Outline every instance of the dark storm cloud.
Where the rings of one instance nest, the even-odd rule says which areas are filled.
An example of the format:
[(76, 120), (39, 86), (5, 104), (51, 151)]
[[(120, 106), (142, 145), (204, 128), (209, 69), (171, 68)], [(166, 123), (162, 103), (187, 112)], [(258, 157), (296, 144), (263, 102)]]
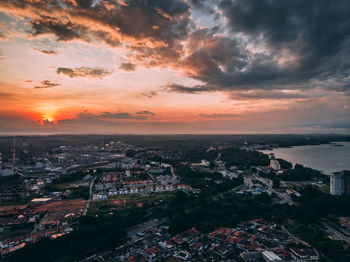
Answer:
[(77, 0), (75, 1), (79, 7), (86, 8), (90, 8), (92, 6), (93, 2), (93, 0)]
[(31, 20), (32, 25), (33, 33), (32, 31), (33, 36), (36, 36), (48, 33), (51, 33), (55, 35), (59, 41), (66, 40), (70, 40), (82, 38), (86, 38), (85, 34), (86, 28), (82, 26), (75, 25), (67, 19), (58, 20), (55, 18), (43, 16), (38, 19)]
[(91, 68), (87, 67), (72, 68), (60, 67), (56, 69), (56, 73), (58, 74), (62, 74), (61, 73), (70, 77), (70, 78), (81, 77), (85, 77), (102, 78), (107, 76), (113, 73), (113, 72), (104, 68), (96, 67)]
[(57, 83), (53, 83), (49, 80), (44, 80), (42, 81), (41, 81), (39, 86), (35, 86), (34, 89), (43, 89), (55, 87), (61, 85)]
[[(189, 22), (189, 5), (179, 0), (147, 1), (140, 0), (126, 1), (124, 5), (117, 4), (117, 1), (101, 1), (94, 4), (90, 1), (81, 0), (77, 2), (77, 6), (70, 4), (69, 1), (49, 1), (33, 4), (27, 1), (20, 3), (16, 1), (6, 1), (17, 7), (25, 8), (34, 7), (38, 12), (45, 13), (42, 11), (56, 11), (58, 10), (67, 16), (56, 17), (54, 12), (52, 16), (47, 13), (32, 21), (33, 33), (35, 35), (46, 33), (52, 33), (60, 40), (70, 40), (76, 38), (81, 38), (88, 39), (88, 34), (96, 31), (84, 23), (78, 24), (73, 22), (72, 16), (81, 17), (83, 21), (96, 23), (99, 27), (116, 29), (124, 35), (142, 39), (146, 37), (161, 41), (167, 44), (171, 44), (172, 39), (176, 39), (187, 34), (188, 31), (187, 26)], [(66, 8), (56, 2), (66, 2)], [(104, 32), (107, 38), (110, 35), (106, 32)], [(85, 29), (91, 30), (89, 32)]]
[(299, 93), (295, 93), (285, 92), (273, 90), (252, 90), (250, 91), (239, 91), (231, 92), (229, 96), (229, 97), (236, 100), (246, 100), (267, 99), (279, 99), (277, 100), (285, 99), (289, 100), (290, 99), (302, 99), (309, 98), (309, 95), (307, 95)]
[(185, 93), (192, 94), (204, 92), (213, 91), (213, 88), (207, 86), (203, 86), (199, 85), (191, 87), (186, 86), (173, 83), (167, 83), (163, 88), (164, 91), (174, 92), (181, 93)]
[(250, 83), (255, 85), (259, 81), (280, 84), (295, 83), (309, 80), (316, 77), (321, 79), (334, 76), (340, 80), (349, 73), (349, 64), (346, 58), (350, 56), (350, 22), (348, 18), (350, 14), (350, 3), (345, 0), (338, 1), (316, 0), (305, 1), (299, 0), (292, 0), (280, 1), (274, 0), (268, 1), (240, 0), (234, 1), (224, 0), (220, 2), (219, 7), (228, 21), (229, 28), (232, 33), (241, 33), (248, 37), (253, 42), (266, 44), (270, 49), (272, 55), (262, 60), (271, 61), (271, 56), (279, 56), (284, 49), (297, 57), (297, 63), (294, 67), (289, 65), (282, 69), (273, 63), (264, 68), (259, 67), (263, 64), (258, 62), (243, 74), (234, 73), (233, 85), (239, 79), (240, 84), (251, 79)]
[[(31, 17), (32, 36), (47, 34), (54, 34), (58, 41), (81, 40), (86, 42), (101, 41), (112, 47), (119, 46), (129, 49), (134, 62), (137, 66), (154, 67), (169, 67), (180, 70), (187, 76), (200, 81), (204, 84), (192, 88), (173, 84), (166, 89), (170, 91), (189, 93), (197, 93), (206, 91), (263, 90), (305, 89), (318, 87), (322, 83), (322, 88), (334, 90), (349, 90), (350, 56), (350, 3), (346, 0), (331, 1), (327, 0), (270, 0), (266, 1), (252, 0), (183, 1), (179, 0), (147, 1), (140, 0), (118, 1), (76, 1), (68, 0), (36, 1), (26, 0), (20, 1), (2, 0), (0, 4), (1, 8), (25, 17)], [(191, 12), (196, 10), (205, 15), (212, 15), (217, 23), (222, 23), (213, 29), (199, 28), (191, 19)], [(81, 76), (85, 74), (70, 68), (61, 68), (58, 73), (63, 73), (71, 77)], [(131, 65), (121, 65), (122, 70), (133, 70)], [(222, 33), (225, 26), (229, 34)], [(107, 74), (102, 72), (101, 77)], [(93, 74), (98, 77), (99, 73)]]
[(132, 63), (123, 63), (119, 66), (119, 70), (120, 68), (121, 70), (129, 72), (137, 70), (136, 69), (136, 65)]

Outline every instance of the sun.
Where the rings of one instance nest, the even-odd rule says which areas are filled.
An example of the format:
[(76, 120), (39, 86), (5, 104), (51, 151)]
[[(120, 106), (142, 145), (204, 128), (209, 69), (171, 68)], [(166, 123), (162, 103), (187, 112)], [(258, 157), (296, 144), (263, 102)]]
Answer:
[(55, 121), (56, 120), (52, 117), (48, 116), (43, 116), (43, 121), (46, 120), (47, 120), (51, 122)]
[(59, 108), (58, 106), (49, 104), (45, 104), (43, 105), (37, 106), (35, 109), (35, 111), (37, 111), (40, 118), (40, 120), (43, 124), (46, 121), (55, 122), (57, 118), (57, 115)]

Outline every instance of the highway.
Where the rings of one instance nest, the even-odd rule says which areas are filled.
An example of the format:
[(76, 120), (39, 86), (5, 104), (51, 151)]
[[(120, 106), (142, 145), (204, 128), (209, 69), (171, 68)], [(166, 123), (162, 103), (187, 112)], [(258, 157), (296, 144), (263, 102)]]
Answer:
[(89, 197), (88, 201), (87, 202), (84, 210), (82, 214), (84, 217), (87, 214), (89, 206), (92, 201), (93, 197), (93, 188), (94, 182), (97, 177), (96, 175), (91, 182), (90, 184)]
[(341, 232), (325, 221), (322, 221), (322, 225), (326, 228), (328, 232), (332, 234), (332, 235), (337, 237), (337, 238), (346, 242), (349, 244), (350, 244), (350, 237), (347, 236)]
[(290, 196), (284, 193), (279, 192), (273, 189), (273, 182), (272, 180), (263, 178), (256, 174), (252, 177), (258, 180), (267, 186), (268, 190), (267, 191), (271, 193), (275, 193), (281, 200), (289, 205), (295, 205), (295, 203), (290, 197)]

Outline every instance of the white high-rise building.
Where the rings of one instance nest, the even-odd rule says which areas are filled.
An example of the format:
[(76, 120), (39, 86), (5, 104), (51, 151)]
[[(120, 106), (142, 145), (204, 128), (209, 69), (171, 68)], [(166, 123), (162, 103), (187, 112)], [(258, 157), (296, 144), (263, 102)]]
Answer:
[(344, 177), (342, 172), (338, 172), (330, 175), (330, 194), (333, 195), (342, 195), (344, 191)]
[(281, 168), (279, 161), (274, 159), (271, 159), (270, 162), (270, 168), (274, 170), (280, 170)]

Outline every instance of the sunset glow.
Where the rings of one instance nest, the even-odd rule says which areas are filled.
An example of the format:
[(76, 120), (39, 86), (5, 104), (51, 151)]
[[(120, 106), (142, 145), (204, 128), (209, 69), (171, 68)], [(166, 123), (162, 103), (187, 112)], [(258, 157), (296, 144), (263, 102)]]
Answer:
[[(14, 133), (232, 133), (281, 133), (318, 132), (348, 133), (350, 127), (348, 63), (346, 59), (349, 49), (346, 44), (350, 39), (334, 28), (330, 37), (324, 31), (322, 40), (312, 36), (322, 16), (315, 16), (309, 21), (302, 16), (310, 10), (300, 11), (298, 6), (261, 4), (260, 8), (256, 8), (254, 1), (203, 1), (202, 5), (194, 1), (122, 1), (106, 0), (84, 1), (38, 1), (26, 0), (20, 1), (2, 0), (0, 4), (0, 130), (1, 134)], [(273, 22), (267, 14), (271, 12), (283, 13), (286, 9), (291, 10), (287, 16)], [(329, 7), (330, 18), (346, 15), (340, 6)], [(324, 8), (316, 3), (309, 9), (322, 14)], [(252, 20), (251, 24), (246, 24), (245, 20)], [(340, 39), (338, 43), (329, 39)]]

